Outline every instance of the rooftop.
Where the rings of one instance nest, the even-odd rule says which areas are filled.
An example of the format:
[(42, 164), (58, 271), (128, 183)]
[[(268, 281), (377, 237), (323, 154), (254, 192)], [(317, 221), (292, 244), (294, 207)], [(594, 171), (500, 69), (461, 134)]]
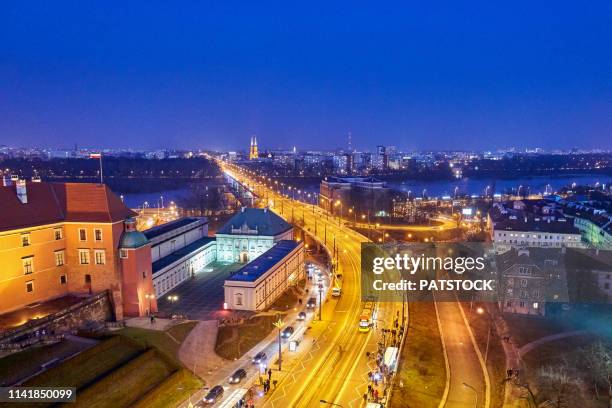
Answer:
[(241, 268), (227, 279), (229, 281), (237, 281), (254, 282), (295, 249), (300, 245), (300, 243), (292, 240), (281, 240), (270, 249), (258, 257)]
[(158, 236), (162, 235), (171, 231), (175, 229), (180, 228), (199, 221), (204, 219), (204, 225), (207, 221), (204, 217), (200, 218), (194, 217), (185, 217), (157, 226), (153, 227), (147, 230), (143, 231), (146, 237), (150, 240)]
[(105, 185), (93, 183), (26, 182), (27, 203), (22, 203), (16, 195), (16, 185), (6, 186), (0, 186), (0, 203), (2, 203), (2, 210), (0, 214), (0, 231), (4, 231), (66, 221), (77, 222), (114, 222), (138, 215), (131, 210)]
[(184, 247), (152, 263), (152, 273), (154, 274), (158, 271), (188, 255), (210, 243), (215, 241), (215, 237), (203, 237)]
[(242, 210), (236, 214), (223, 226), (217, 232), (217, 234), (244, 235), (276, 236), (292, 229), (292, 225), (288, 223), (275, 213), (267, 208), (262, 209), (256, 208), (242, 208)]

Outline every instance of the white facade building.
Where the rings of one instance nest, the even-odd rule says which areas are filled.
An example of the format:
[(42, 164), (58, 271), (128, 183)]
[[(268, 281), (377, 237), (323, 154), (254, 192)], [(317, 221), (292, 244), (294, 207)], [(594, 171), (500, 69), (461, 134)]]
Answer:
[(255, 259), (271, 248), (277, 242), (283, 240), (291, 240), (293, 236), (293, 227), (272, 211), (266, 208), (262, 209), (254, 208), (244, 208), (235, 215), (222, 227), (216, 232), (217, 248), (217, 260), (224, 262), (237, 262), (246, 263)]
[(225, 299), (225, 305), (227, 309), (257, 311), (264, 310), (271, 306), (278, 297), (290, 287), (297, 284), (300, 280), (305, 279), (304, 254), (304, 248), (303, 243), (289, 240), (282, 240), (255, 260), (249, 263), (235, 273), (226, 280), (224, 285)]

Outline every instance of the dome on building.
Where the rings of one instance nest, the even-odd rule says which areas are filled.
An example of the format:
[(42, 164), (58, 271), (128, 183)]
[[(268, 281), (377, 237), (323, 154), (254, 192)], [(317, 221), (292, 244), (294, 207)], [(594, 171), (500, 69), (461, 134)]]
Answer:
[(127, 231), (122, 234), (119, 247), (128, 249), (133, 248), (138, 248), (148, 243), (146, 236), (142, 232), (138, 231)]

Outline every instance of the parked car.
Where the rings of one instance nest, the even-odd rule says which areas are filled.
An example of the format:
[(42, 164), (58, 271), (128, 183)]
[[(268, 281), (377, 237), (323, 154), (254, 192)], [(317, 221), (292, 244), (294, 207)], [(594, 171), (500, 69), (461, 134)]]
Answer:
[(247, 376), (246, 370), (242, 369), (238, 369), (231, 375), (229, 379), (229, 383), (234, 384), (240, 383), (242, 379), (243, 379)]
[(287, 327), (281, 332), (281, 337), (284, 338), (289, 338), (294, 332), (294, 328), (291, 326)]
[(305, 320), (306, 318), (306, 312), (302, 311), (300, 312), (299, 313), (297, 317), (298, 320)]
[(204, 398), (203, 402), (207, 404), (212, 404), (216, 403), (219, 399), (221, 399), (224, 393), (224, 388), (220, 385), (216, 385), (218, 386), (213, 387)]
[(266, 361), (267, 357), (267, 356), (265, 352), (259, 352), (253, 357), (252, 362), (254, 364), (259, 364)]

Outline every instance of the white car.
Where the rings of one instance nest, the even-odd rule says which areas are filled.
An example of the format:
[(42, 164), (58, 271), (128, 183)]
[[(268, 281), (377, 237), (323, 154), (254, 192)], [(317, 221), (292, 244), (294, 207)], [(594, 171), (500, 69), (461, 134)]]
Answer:
[(339, 287), (333, 287), (332, 290), (332, 296), (335, 297), (340, 297), (341, 295), (341, 288)]

